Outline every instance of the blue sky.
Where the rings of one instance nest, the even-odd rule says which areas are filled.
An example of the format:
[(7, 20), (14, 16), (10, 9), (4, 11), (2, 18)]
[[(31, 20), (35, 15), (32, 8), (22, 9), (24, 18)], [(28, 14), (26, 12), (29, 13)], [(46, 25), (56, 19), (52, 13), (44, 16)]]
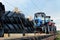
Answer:
[(45, 12), (47, 16), (48, 15), (52, 16), (51, 20), (52, 19), (54, 19), (55, 24), (56, 22), (57, 30), (60, 30), (60, 17), (59, 19), (60, 15), (60, 0), (0, 0), (5, 6), (6, 10), (6, 11), (11, 10), (11, 11), (15, 8), (13, 7), (18, 7), (22, 12), (23, 13), (27, 16), (25, 17), (29, 16), (33, 16), (35, 14), (33, 13), (40, 12)]

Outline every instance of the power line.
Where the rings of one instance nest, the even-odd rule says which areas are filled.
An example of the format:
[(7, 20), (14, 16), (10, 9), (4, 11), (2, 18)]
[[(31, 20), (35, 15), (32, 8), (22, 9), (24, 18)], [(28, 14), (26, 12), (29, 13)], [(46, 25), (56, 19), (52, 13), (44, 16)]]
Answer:
[[(27, 14), (28, 16), (28, 11), (29, 10), (25, 11)], [(23, 10), (27, 8), (25, 8), (25, 7), (21, 9)], [(13, 1), (16, 3), (16, 0)]]
[[(30, 0), (35, 7), (39, 10), (40, 10), (36, 4), (31, 0)], [(16, 7), (15, 6), (5, 0), (4, 1), (12, 7)], [(28, 16), (28, 9), (27, 12), (25, 11), (27, 14)], [(22, 8), (23, 10), (27, 8)]]
[[(30, 0), (35, 7), (39, 10), (41, 9), (39, 8), (38, 7), (32, 0)], [(15, 7), (15, 6), (11, 4), (4, 0), (6, 3), (13, 7)]]
[(39, 10), (41, 9), (31, 0), (30, 0), (35, 7)]
[(5, 0), (4, 1), (5, 3), (10, 5), (12, 7), (16, 7)]
[[(5, 3), (10, 5), (10, 6), (14, 8), (15, 6), (11, 4), (5, 0), (4, 1)], [(22, 7), (22, 9), (23, 9), (23, 8)], [(25, 8), (24, 7), (24, 9), (25, 9)], [(26, 11), (26, 13), (27, 13), (27, 12)]]

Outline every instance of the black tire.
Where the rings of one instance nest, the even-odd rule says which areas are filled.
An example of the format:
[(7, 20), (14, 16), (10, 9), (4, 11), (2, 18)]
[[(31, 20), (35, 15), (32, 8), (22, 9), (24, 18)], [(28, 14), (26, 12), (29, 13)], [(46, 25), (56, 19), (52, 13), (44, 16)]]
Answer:
[(2, 29), (0, 29), (0, 37), (4, 37), (4, 30)]

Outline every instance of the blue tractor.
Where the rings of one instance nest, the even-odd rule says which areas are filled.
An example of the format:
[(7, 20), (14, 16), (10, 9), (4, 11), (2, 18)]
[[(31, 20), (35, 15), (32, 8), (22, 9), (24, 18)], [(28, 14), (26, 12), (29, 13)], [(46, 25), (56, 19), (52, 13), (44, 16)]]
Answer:
[(46, 16), (45, 19), (45, 33), (49, 33), (50, 31), (50, 25), (51, 21), (50, 23), (51, 19), (50, 20), (51, 17), (50, 16)]
[(49, 34), (49, 33), (52, 34), (56, 33), (56, 27), (54, 22), (52, 22), (54, 21), (50, 19), (51, 17), (50, 16), (46, 16), (45, 21), (45, 27), (46, 31), (45, 32)]
[(42, 33), (44, 28), (45, 20), (45, 15), (46, 17), (45, 13), (41, 12), (37, 12), (39, 13), (35, 13), (34, 20), (34, 22), (35, 32), (39, 32)]

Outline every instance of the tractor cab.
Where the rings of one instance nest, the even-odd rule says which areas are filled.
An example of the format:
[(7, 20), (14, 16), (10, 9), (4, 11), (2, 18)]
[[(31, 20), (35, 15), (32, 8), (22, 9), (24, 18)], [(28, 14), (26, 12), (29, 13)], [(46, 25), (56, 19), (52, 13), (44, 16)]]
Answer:
[(46, 24), (47, 23), (50, 22), (50, 16), (46, 16), (45, 19)]
[(41, 12), (37, 13), (36, 13), (34, 17), (35, 25), (36, 26), (40, 26), (45, 23), (45, 13)]

